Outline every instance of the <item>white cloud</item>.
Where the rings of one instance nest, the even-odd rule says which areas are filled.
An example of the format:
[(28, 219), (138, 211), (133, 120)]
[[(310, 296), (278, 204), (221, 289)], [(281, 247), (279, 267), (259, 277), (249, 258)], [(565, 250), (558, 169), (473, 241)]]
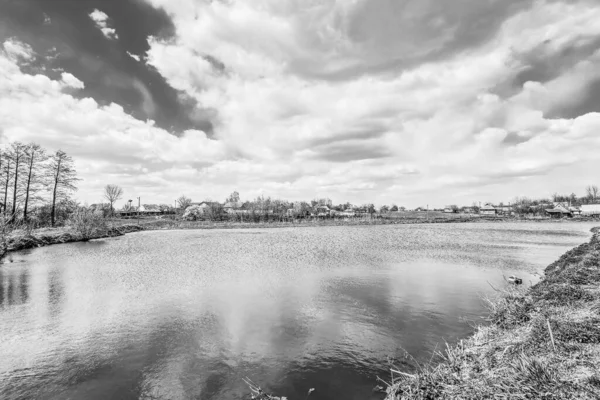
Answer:
[(14, 62), (26, 63), (34, 59), (35, 55), (30, 45), (23, 43), (13, 38), (6, 40), (3, 44), (3, 49), (4, 53), (8, 59)]
[[(123, 185), (131, 192), (151, 194), (159, 200), (161, 196), (155, 196), (168, 187), (177, 193), (182, 185), (198, 178), (200, 169), (227, 157), (223, 143), (208, 138), (204, 132), (191, 130), (182, 133), (179, 138), (155, 126), (153, 121), (139, 121), (124, 112), (121, 106), (114, 104), (103, 107), (90, 98), (78, 99), (67, 93), (66, 89), (83, 89), (83, 83), (71, 74), (63, 72), (60, 82), (41, 75), (29, 75), (21, 72), (16, 62), (8, 58), (6, 49), (0, 55), (0, 124), (3, 132), (2, 141), (35, 141), (52, 150), (61, 148), (75, 158), (79, 172), (84, 181), (80, 184), (83, 200), (97, 201), (101, 192), (101, 187), (109, 181)], [(164, 201), (170, 194), (162, 193)], [(14, 43), (6, 47), (14, 50)]]
[(69, 73), (63, 72), (61, 75), (62, 79), (60, 80), (62, 81), (64, 85), (77, 89), (83, 89), (84, 87), (84, 83), (71, 74)]
[[(516, 57), (544, 46), (548, 56), (553, 56), (572, 46), (585, 46), (600, 35), (600, 9), (587, 3), (564, 4), (538, 1), (532, 7), (507, 20), (489, 42), (444, 60), (426, 63), (398, 73), (370, 74), (347, 80), (333, 81), (311, 79), (296, 68), (310, 58), (322, 63), (325, 70), (352, 63), (360, 49), (349, 37), (346, 27), (350, 22), (331, 23), (343, 15), (347, 18), (360, 3), (345, 4), (343, 8), (332, 2), (261, 1), (256, 3), (200, 3), (151, 0), (172, 14), (177, 28), (177, 40), (167, 42), (151, 39), (148, 60), (176, 88), (185, 91), (203, 106), (216, 109), (219, 115), (218, 138), (257, 163), (302, 164), (303, 175), (293, 185), (309, 181), (318, 188), (373, 187), (370, 196), (376, 196), (383, 186), (403, 183), (415, 192), (433, 190), (445, 181), (449, 185), (474, 178), (477, 185), (491, 184), (510, 176), (546, 180), (551, 191), (562, 189), (550, 177), (553, 169), (564, 167), (564, 148), (598, 163), (598, 156), (583, 149), (584, 137), (588, 145), (596, 145), (598, 139), (589, 131), (577, 140), (570, 139), (567, 132), (553, 130), (556, 126), (599, 123), (592, 115), (564, 121), (544, 119), (543, 113), (553, 107), (582, 96), (587, 85), (598, 77), (599, 63), (595, 55), (583, 60), (558, 78), (548, 83), (527, 83), (520, 94), (503, 100), (489, 93), (490, 88), (512, 78), (524, 68)], [(528, 140), (511, 147), (504, 142), (513, 130)], [(510, 189), (495, 189), (510, 196), (518, 194), (518, 185), (505, 181)], [(215, 67), (205, 58), (207, 53), (225, 65), (224, 71)], [(420, 177), (392, 172), (394, 168), (419, 171)], [(321, 19), (306, 27), (306, 16), (319, 14)], [(373, 169), (360, 178), (351, 174), (358, 168)], [(381, 171), (389, 171), (389, 181), (380, 178)], [(592, 174), (584, 171), (579, 178), (591, 180)], [(371, 159), (372, 165), (360, 165), (364, 158)]]
[(99, 28), (106, 38), (111, 39), (119, 39), (115, 29), (108, 26), (108, 22), (109, 18), (107, 14), (97, 9), (96, 9), (88, 15), (95, 22), (97, 27)]
[(134, 60), (139, 62), (141, 59), (141, 57), (137, 55), (130, 53), (132, 52), (127, 51), (126, 53), (132, 58), (134, 59)]
[[(82, 162), (80, 169), (90, 194), (110, 181), (133, 191), (142, 191), (162, 202), (184, 192), (195, 198), (222, 198), (236, 188), (245, 199), (260, 193), (294, 199), (330, 196), (336, 201), (398, 203), (413, 206), (436, 203), (507, 200), (517, 195), (544, 196), (555, 191), (578, 191), (597, 178), (593, 168), (600, 168), (600, 114), (592, 113), (572, 119), (551, 119), (547, 112), (583, 99), (590, 83), (600, 79), (600, 55), (586, 56), (546, 82), (528, 82), (509, 95), (497, 95), (493, 89), (512, 81), (527, 68), (523, 56), (535, 51), (547, 58), (558, 57), (570, 48), (584, 48), (600, 35), (600, 9), (587, 2), (537, 2), (504, 21), (495, 34), (478, 44), (458, 49), (453, 53), (397, 68), (385, 49), (404, 48), (415, 59), (439, 50), (420, 24), (406, 25), (404, 36), (392, 35), (386, 40), (401, 42), (371, 47), (372, 42), (361, 40), (367, 30), (357, 32), (366, 2), (259, 0), (255, 2), (211, 2), (148, 0), (167, 11), (176, 27), (176, 38), (165, 41), (150, 37), (145, 61), (157, 69), (172, 86), (198, 101), (199, 108), (216, 111), (214, 139), (194, 130), (175, 137), (147, 122), (135, 120), (116, 105), (101, 107), (92, 99), (77, 100), (62, 91), (78, 84), (21, 74), (17, 64), (23, 46), (0, 59), (0, 68), (11, 77), (0, 82), (0, 93), (15, 92), (15, 100), (1, 106), (0, 117), (7, 137), (38, 140), (51, 147), (63, 146)], [(453, 27), (442, 29), (439, 38), (450, 44)], [(369, 69), (375, 59), (391, 67)], [(418, 16), (429, 6), (423, 5), (408, 11)], [(413, 38), (422, 38), (426, 46), (419, 52)], [(150, 95), (145, 106), (149, 112), (155, 106)], [(107, 16), (100, 11), (96, 18), (106, 24)], [(385, 29), (369, 24), (368, 29)]]

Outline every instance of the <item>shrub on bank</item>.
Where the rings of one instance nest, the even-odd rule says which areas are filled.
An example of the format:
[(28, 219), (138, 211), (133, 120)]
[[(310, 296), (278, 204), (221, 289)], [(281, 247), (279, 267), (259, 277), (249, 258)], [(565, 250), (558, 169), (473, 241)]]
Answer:
[(76, 211), (78, 212), (73, 213), (68, 222), (69, 226), (80, 236), (82, 240), (88, 240), (99, 236), (106, 235), (109, 229), (104, 218), (88, 209), (83, 208)]

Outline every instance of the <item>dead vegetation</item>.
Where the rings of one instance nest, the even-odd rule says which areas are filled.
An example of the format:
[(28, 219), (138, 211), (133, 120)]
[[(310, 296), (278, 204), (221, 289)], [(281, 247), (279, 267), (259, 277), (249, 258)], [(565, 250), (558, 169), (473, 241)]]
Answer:
[(447, 346), (444, 351), (436, 351), (427, 365), (416, 365), (415, 371), (408, 374), (393, 366), (391, 382), (385, 382), (388, 400), (413, 399), (600, 399), (600, 234), (597, 230), (590, 242), (569, 251), (546, 269), (546, 276), (540, 283), (528, 289), (511, 288), (497, 291), (496, 297), (485, 299), (490, 311), (488, 325), (478, 327), (473, 336), (455, 346)]
[(124, 225), (117, 227), (105, 227), (101, 229), (97, 227), (92, 228), (79, 226), (75, 226), (56, 228), (47, 228), (37, 229), (30, 231), (22, 229), (12, 229), (4, 233), (0, 236), (0, 257), (10, 251), (15, 251), (57, 244), (84, 241), (101, 238), (119, 236), (129, 233), (143, 230), (143, 228), (137, 225)]

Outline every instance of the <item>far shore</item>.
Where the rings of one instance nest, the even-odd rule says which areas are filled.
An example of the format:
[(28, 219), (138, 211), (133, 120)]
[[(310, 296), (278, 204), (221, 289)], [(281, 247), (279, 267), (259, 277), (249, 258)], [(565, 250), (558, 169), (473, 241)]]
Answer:
[(317, 219), (312, 219), (289, 221), (251, 222), (211, 221), (189, 221), (165, 218), (143, 217), (139, 220), (135, 219), (107, 219), (109, 228), (98, 232), (89, 237), (84, 237), (68, 226), (36, 229), (29, 232), (17, 229), (8, 236), (5, 244), (0, 250), (0, 258), (9, 252), (41, 247), (50, 245), (85, 241), (120, 236), (130, 233), (144, 231), (189, 230), (259, 229), (317, 227), (395, 225), (473, 223), (541, 223), (574, 222), (589, 223), (599, 220), (591, 218), (545, 219), (505, 217), (495, 217), (460, 215), (438, 215), (429, 218), (425, 217), (387, 218)]

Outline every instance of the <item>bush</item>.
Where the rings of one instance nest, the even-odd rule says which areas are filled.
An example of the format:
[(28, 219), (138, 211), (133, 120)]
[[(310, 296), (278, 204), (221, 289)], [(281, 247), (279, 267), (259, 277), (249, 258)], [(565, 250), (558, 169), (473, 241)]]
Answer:
[(87, 240), (99, 236), (106, 234), (108, 231), (108, 227), (104, 218), (96, 213), (88, 209), (83, 208), (72, 214), (68, 222), (70, 226), (74, 229), (76, 233), (80, 235), (83, 240)]

